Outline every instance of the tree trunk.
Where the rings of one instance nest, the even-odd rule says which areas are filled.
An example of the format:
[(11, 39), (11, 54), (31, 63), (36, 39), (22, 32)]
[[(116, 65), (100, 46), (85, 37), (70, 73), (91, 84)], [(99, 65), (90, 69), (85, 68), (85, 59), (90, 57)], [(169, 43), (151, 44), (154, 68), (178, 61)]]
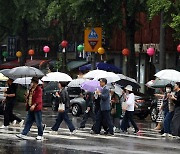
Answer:
[(126, 43), (127, 47), (130, 51), (130, 53), (128, 57), (128, 61), (127, 72), (128, 74), (127, 75), (135, 79), (137, 78), (136, 62), (135, 51), (134, 45), (135, 41), (134, 42), (135, 32), (135, 15), (129, 16), (128, 15), (127, 11), (126, 13)]
[(21, 38), (21, 47), (22, 57), (20, 63), (21, 66), (25, 65), (27, 56), (28, 48), (28, 23), (26, 19), (23, 19), (23, 24)]
[(161, 15), (160, 30), (160, 70), (161, 70), (165, 69), (166, 65), (166, 63), (164, 62), (166, 62), (165, 58), (166, 54), (165, 49), (165, 28), (163, 24), (164, 24), (164, 14), (162, 10)]

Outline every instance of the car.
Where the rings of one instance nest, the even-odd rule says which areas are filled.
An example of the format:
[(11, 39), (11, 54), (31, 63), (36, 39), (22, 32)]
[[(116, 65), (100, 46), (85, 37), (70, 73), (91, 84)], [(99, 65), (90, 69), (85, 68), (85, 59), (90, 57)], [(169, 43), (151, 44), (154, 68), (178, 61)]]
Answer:
[(150, 113), (152, 104), (152, 100), (151, 97), (148, 96), (142, 93), (135, 93), (135, 103), (137, 107), (135, 109), (134, 114), (141, 119), (145, 119)]
[[(152, 102), (151, 98), (142, 93), (137, 93), (135, 96), (135, 102), (138, 107), (139, 108), (135, 108), (135, 110), (134, 114), (138, 116), (140, 119), (144, 119), (149, 115), (151, 110)], [(85, 101), (82, 97), (78, 97), (70, 100), (71, 111), (73, 116), (78, 116), (84, 113), (86, 109), (86, 105)]]
[(158, 114), (159, 112), (157, 108), (157, 99), (154, 98), (151, 103), (150, 116), (150, 117), (152, 121), (152, 122), (156, 122), (157, 118), (158, 118)]
[(43, 106), (51, 106), (52, 108), (52, 110), (56, 110), (56, 104), (55, 97), (55, 93), (59, 91), (59, 88), (57, 82), (47, 82), (49, 83), (44, 83), (43, 92), (43, 97), (42, 95), (43, 99)]

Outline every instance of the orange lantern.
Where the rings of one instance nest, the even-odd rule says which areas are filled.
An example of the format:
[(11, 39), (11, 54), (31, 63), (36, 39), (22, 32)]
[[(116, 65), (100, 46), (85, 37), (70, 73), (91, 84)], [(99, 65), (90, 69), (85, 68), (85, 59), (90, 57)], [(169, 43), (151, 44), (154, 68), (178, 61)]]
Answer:
[(28, 52), (28, 53), (31, 57), (31, 61), (32, 59), (33, 54), (34, 56), (34, 50), (32, 49), (31, 48)]
[(103, 61), (102, 56), (105, 52), (104, 48), (103, 47), (99, 47), (101, 48), (98, 48), (98, 52), (101, 56), (101, 61), (102, 59)]
[(18, 58), (18, 63), (20, 61), (20, 57), (22, 57), (22, 52), (21, 51), (17, 51), (16, 54), (16, 55)]
[(122, 50), (122, 53), (125, 57), (125, 61), (127, 61), (127, 57), (130, 53), (129, 49), (126, 48)]

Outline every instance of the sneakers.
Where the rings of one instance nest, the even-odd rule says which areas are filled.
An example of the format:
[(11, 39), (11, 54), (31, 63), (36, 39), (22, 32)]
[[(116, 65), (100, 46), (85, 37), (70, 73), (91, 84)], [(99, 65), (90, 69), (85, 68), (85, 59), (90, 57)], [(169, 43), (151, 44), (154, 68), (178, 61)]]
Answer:
[(46, 128), (46, 124), (43, 124), (43, 133)]
[(21, 120), (20, 124), (19, 122), (19, 127), (22, 127), (24, 123), (24, 120)]
[(12, 123), (13, 127), (14, 125), (15, 127), (17, 120), (14, 120)]
[(77, 132), (78, 131), (74, 130), (69, 134), (72, 135), (73, 135), (77, 133)]
[(167, 135), (169, 134), (165, 133), (160, 136), (164, 137), (169, 136)]
[(16, 134), (16, 138), (17, 137), (21, 139), (25, 139), (26, 141), (27, 137), (28, 136), (21, 134)]
[(9, 127), (10, 126), (6, 126), (2, 125), (0, 128), (1, 129), (8, 129)]
[(52, 135), (57, 135), (59, 133), (56, 131), (50, 131), (49, 133)]
[(37, 135), (36, 140), (43, 140), (45, 138), (42, 136), (38, 136)]
[(140, 133), (140, 132), (139, 128), (138, 130), (135, 130), (134, 133), (136, 134)]

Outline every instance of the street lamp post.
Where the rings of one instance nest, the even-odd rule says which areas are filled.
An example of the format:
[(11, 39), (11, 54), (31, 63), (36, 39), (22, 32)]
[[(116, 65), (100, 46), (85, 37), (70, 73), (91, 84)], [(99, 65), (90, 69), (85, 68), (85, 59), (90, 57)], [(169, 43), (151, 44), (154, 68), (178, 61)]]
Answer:
[(68, 42), (65, 40), (64, 39), (61, 43), (61, 45), (63, 49), (62, 48), (62, 53), (63, 59), (62, 57), (63, 63), (62, 61), (63, 65), (62, 63), (63, 66), (62, 67), (64, 68), (62, 69), (64, 73), (66, 70), (65, 66), (66, 68), (66, 47), (68, 46)]

